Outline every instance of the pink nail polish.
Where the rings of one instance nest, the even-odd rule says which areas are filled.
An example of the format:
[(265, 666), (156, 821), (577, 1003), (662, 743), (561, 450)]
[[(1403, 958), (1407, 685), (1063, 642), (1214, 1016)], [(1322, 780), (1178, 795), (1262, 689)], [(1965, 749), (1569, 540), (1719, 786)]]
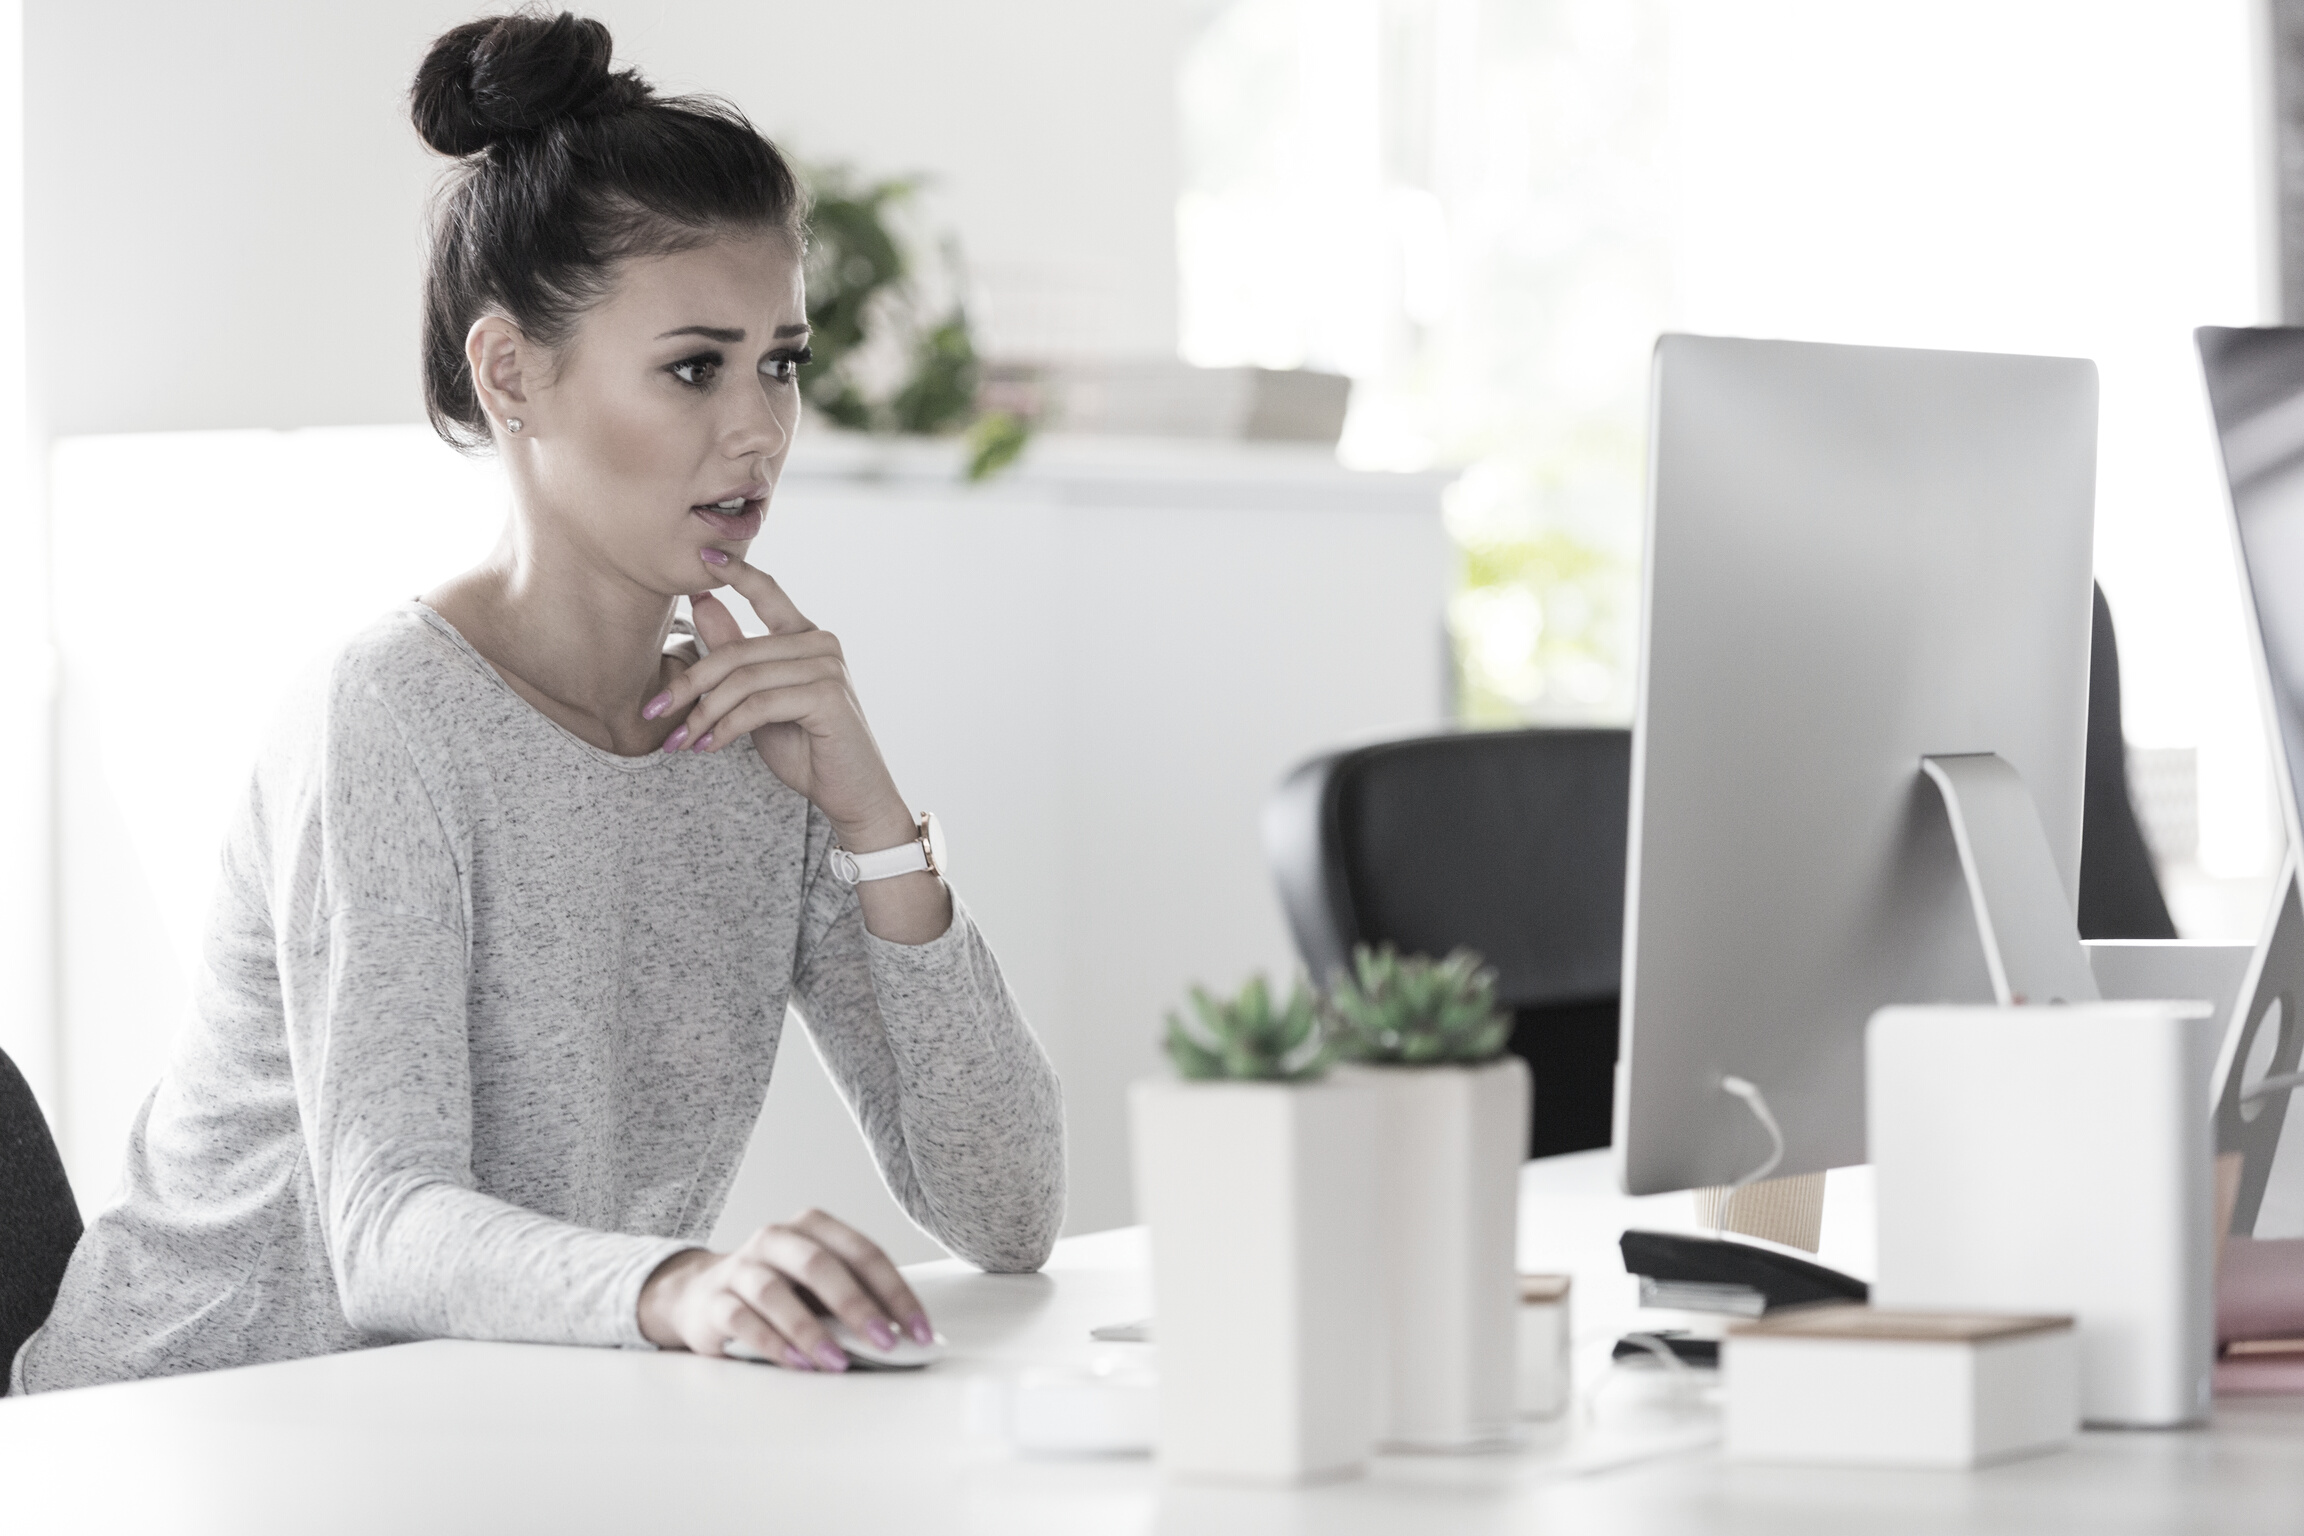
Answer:
[(700, 551), (700, 557), (705, 563), (715, 566), (721, 566), (727, 564), (729, 557), (725, 552), (712, 547), (706, 547)]
[(815, 1352), (815, 1357), (822, 1369), (833, 1372), (845, 1372), (849, 1364), (846, 1354), (837, 1346), (828, 1342), (819, 1346)]
[(934, 1343), (934, 1332), (932, 1326), (924, 1313), (917, 1313), (907, 1323), (908, 1331), (915, 1342), (925, 1345)]
[(882, 1349), (892, 1348), (897, 1341), (898, 1336), (895, 1330), (887, 1321), (880, 1319), (872, 1319), (865, 1330), (876, 1346)]
[(669, 692), (664, 692), (651, 700), (642, 708), (643, 719), (652, 720), (661, 715), (670, 704), (671, 696)]
[(712, 745), (714, 740), (712, 733), (707, 732), (695, 742), (691, 750), (699, 752), (707, 751)]
[(688, 734), (688, 728), (684, 725), (677, 728), (665, 741), (662, 749), (666, 752), (675, 752), (680, 750)]
[(788, 1366), (797, 1370), (812, 1371), (816, 1368), (813, 1361), (795, 1346), (787, 1345), (785, 1352), (785, 1360)]

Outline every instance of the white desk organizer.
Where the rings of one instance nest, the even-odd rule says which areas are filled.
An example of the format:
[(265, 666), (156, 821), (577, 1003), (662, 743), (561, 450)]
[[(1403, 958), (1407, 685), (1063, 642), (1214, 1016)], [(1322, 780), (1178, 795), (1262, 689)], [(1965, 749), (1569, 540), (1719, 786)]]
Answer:
[(2197, 1421), (2209, 1410), (2213, 1356), (2212, 1197), (2209, 1081), (2219, 1040), (2206, 1003), (2126, 1002), (2014, 1007), (1891, 1007), (1872, 1016), (1867, 1037), (1868, 1142), (1876, 1178), (1878, 1269), (1871, 1300), (1882, 1309), (2074, 1315), (2078, 1323), (2082, 1419), (2097, 1424), (2160, 1428)]
[(2077, 1353), (2071, 1319), (1881, 1311), (1854, 1305), (1802, 1308), (1732, 1327), (1722, 1347), (1725, 1452), (1735, 1459), (1888, 1466), (1965, 1468), (2058, 1447), (2071, 1441), (2078, 1429)]
[(1008, 1375), (979, 1376), (970, 1381), (970, 1420), (976, 1432), (1004, 1441), (1024, 1454), (1068, 1456), (1141, 1454), (1155, 1450), (1157, 1438), (1158, 1380), (1148, 1365), (1102, 1365), (1086, 1367), (1039, 1367)]

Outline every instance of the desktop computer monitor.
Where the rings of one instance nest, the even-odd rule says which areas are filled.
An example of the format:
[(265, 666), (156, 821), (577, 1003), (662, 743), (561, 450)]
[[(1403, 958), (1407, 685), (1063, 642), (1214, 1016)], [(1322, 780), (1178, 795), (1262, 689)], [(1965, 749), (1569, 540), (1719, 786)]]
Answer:
[(1957, 832), (1923, 758), (1992, 753), (2014, 770), (2037, 812), (2032, 908), (2001, 921), (2031, 923), (2085, 972), (2072, 913), (2079, 863), (2089, 654), (2097, 387), (2094, 365), (2078, 360), (1669, 336), (1656, 346), (1614, 1142), (1623, 1188), (1634, 1195), (1733, 1183), (1754, 1174), (1771, 1153), (1771, 1137), (1728, 1079), (1755, 1085), (1782, 1131), (1775, 1177), (1864, 1162), (1864, 1028), (1883, 1004), (1994, 1000), (2001, 973), (1980, 927), (1971, 833)]
[(2297, 848), (2304, 843), (2304, 810), (2297, 797), (2304, 770), (2304, 327), (2203, 328), (2195, 333), (2226, 473), (2261, 697), (2274, 728), (2273, 755), (2289, 848), (2267, 927), (2253, 955), (2227, 1029), (2217, 1080), (2218, 1152), (2239, 1154), (2229, 1233), (2251, 1236), (2263, 1205), (2297, 1086), (2304, 1086), (2304, 1025), (2297, 1004), (2304, 995), (2304, 912), (2296, 888)]
[(2206, 384), (2225, 465), (2240, 556), (2257, 639), (2257, 654), (2278, 738), (2274, 754), (2292, 838), (2298, 825), (2295, 795), (2298, 764), (2304, 764), (2304, 327), (2231, 328), (2205, 327), (2196, 332)]

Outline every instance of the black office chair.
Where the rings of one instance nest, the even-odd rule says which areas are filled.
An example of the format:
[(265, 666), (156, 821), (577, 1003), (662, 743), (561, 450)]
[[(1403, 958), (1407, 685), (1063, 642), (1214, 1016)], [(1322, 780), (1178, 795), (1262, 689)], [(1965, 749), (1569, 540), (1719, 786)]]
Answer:
[(1461, 944), (1477, 949), (1498, 972), (1498, 1001), (1514, 1013), (1512, 1048), (1530, 1061), (1535, 1084), (1530, 1156), (1604, 1146), (1610, 1142), (1628, 804), (1630, 732), (1620, 729), (1536, 730), (1455, 734), (1379, 744), (1314, 759), (1291, 774), (1267, 805), (1264, 823), (1267, 852), (1300, 953), (1315, 979), (1324, 983), (1362, 942), (1439, 955)]
[[(1322, 983), (1364, 942), (1437, 955), (1463, 944), (1478, 950), (1498, 972), (1498, 1000), (1514, 1013), (1511, 1048), (1529, 1061), (1535, 1084), (1530, 1157), (1606, 1146), (1611, 1141), (1631, 734), (1621, 729), (1529, 730), (1449, 734), (1366, 746), (1317, 758), (1294, 771), (1272, 796), (1263, 819), (1267, 855), (1302, 959)], [(2099, 590), (2095, 607), (2079, 919), (2084, 938), (2175, 937), (2129, 797), (2119, 714), (2118, 665), (2109, 612)]]
[(2083, 939), (2173, 939), (2177, 937), (2134, 807), (2127, 772), (2116, 637), (2108, 602), (2099, 586), (2094, 595), (2078, 922)]
[(16, 1351), (49, 1315), (68, 1261), (83, 1229), (78, 1208), (45, 1118), (22, 1075), (5, 1052), (0, 1052), (0, 1391)]

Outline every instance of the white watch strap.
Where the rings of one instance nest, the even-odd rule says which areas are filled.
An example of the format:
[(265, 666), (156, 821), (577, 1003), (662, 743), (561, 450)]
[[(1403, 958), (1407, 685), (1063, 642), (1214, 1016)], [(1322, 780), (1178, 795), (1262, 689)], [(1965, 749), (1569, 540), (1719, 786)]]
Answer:
[(921, 841), (916, 838), (895, 847), (859, 855), (836, 847), (831, 851), (830, 861), (835, 872), (851, 884), (888, 878), (929, 869), (926, 851)]

